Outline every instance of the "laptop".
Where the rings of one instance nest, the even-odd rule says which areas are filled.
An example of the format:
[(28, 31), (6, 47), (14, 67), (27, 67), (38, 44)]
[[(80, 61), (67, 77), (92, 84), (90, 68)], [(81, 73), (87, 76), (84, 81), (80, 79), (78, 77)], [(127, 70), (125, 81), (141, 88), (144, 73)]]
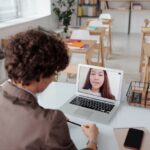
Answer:
[(123, 71), (108, 68), (100, 67), (89, 65), (79, 64), (78, 69), (76, 87), (76, 94), (72, 97), (60, 108), (64, 113), (82, 118), (96, 122), (107, 123), (108, 123), (118, 108), (120, 104), (121, 97), (121, 93), (123, 78)]

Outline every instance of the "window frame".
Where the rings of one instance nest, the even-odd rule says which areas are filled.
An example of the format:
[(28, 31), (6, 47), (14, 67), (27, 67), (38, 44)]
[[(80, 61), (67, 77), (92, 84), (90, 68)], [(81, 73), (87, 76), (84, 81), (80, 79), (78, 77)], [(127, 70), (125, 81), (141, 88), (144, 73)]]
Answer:
[[(21, 10), (21, 0), (16, 0), (18, 7), (18, 17), (16, 17), (16, 18), (1, 22), (0, 23), (0, 29), (5, 28), (11, 26), (20, 24), (32, 21), (46, 17), (51, 15), (51, 0), (46, 0), (42, 1), (43, 3), (43, 4), (42, 6), (41, 0), (35, 0), (39, 3), (38, 4), (38, 7), (40, 6), (41, 6), (39, 9), (39, 11), (37, 7), (36, 10), (37, 8), (37, 12), (34, 14), (35, 13), (28, 15), (30, 14), (24, 15), (22, 15)], [(36, 1), (34, 0), (32, 0), (34, 4), (34, 2)], [(45, 8), (46, 5), (46, 10)], [(23, 0), (25, 1), (27, 0)], [(43, 9), (42, 7), (43, 5)]]

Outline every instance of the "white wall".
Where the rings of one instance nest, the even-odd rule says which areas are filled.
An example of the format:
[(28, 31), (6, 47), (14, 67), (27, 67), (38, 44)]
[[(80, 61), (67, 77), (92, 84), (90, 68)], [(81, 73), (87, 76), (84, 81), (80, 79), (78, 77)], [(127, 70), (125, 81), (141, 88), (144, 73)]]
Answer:
[(20, 25), (15, 25), (13, 26), (0, 29), (0, 39), (2, 38), (6, 38), (21, 31), (28, 30), (26, 29), (33, 28), (39, 26), (41, 26), (47, 29), (56, 29), (58, 26), (57, 20), (54, 16), (53, 13), (52, 15), (47, 17), (32, 21), (26, 23), (18, 24)]
[(103, 13), (109, 13), (111, 15), (112, 19), (112, 32), (129, 33), (128, 32), (129, 17), (129, 11), (127, 10), (123, 10), (125, 11), (121, 10), (120, 11), (118, 10), (104, 10)]
[(149, 19), (150, 21), (150, 10), (142, 10), (140, 11), (132, 11), (131, 16), (131, 24), (130, 33), (141, 33), (141, 27), (144, 26), (144, 21), (145, 19)]

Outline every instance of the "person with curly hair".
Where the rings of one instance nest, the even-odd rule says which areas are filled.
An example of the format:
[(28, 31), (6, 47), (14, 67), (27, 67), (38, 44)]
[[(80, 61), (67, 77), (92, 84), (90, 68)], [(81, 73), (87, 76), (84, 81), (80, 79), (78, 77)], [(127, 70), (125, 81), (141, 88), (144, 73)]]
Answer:
[(107, 74), (107, 72), (105, 70), (90, 68), (87, 74), (87, 76), (85, 82), (83, 86), (83, 89), (85, 89), (92, 94), (99, 96), (103, 96), (102, 97), (115, 100), (115, 96), (111, 93), (110, 85), (109, 84), (109, 80)]
[[(7, 71), (10, 80), (6, 81), (0, 88), (0, 149), (5, 150), (75, 150), (77, 149), (70, 137), (69, 130), (67, 124), (67, 120), (63, 113), (59, 110), (49, 109), (42, 108), (37, 102), (36, 94), (41, 92), (45, 90), (48, 85), (53, 81), (55, 75), (60, 71), (66, 68), (69, 62), (68, 49), (62, 39), (58, 38), (56, 34), (52, 32), (48, 34), (45, 33), (36, 29), (23, 32), (17, 34), (10, 39), (8, 46), (5, 51), (5, 67)], [(96, 149), (96, 142), (98, 134), (98, 130), (95, 124), (86, 124), (81, 126), (82, 130), (89, 140), (87, 144), (85, 149)]]

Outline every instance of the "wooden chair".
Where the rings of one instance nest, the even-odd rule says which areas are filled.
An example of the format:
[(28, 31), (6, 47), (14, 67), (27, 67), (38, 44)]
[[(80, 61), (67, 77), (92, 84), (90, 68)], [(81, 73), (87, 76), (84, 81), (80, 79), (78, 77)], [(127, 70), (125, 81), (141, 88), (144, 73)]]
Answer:
[(148, 19), (145, 19), (144, 22), (144, 27), (148, 27), (150, 22)]
[(10, 39), (1, 39), (1, 46), (2, 50), (4, 50), (8, 44), (9, 40)]
[(142, 27), (141, 36), (141, 55), (140, 60), (139, 71), (141, 72), (144, 65), (145, 60), (144, 57), (144, 53), (143, 44), (146, 43), (150, 43), (150, 21), (147, 19), (145, 19), (144, 22), (144, 27)]
[(101, 15), (100, 13), (99, 19), (102, 20), (102, 21), (104, 25), (108, 25), (108, 28), (106, 30), (106, 36), (108, 36), (108, 45), (107, 43), (106, 47), (108, 50), (109, 55), (113, 54), (112, 53), (112, 29), (111, 31), (112, 23), (112, 19), (110, 14), (108, 13), (102, 13)]
[(105, 66), (105, 64), (104, 59), (105, 61), (104, 57), (104, 53), (105, 49), (104, 50), (104, 45), (103, 41), (105, 41), (103, 39), (105, 35), (105, 29), (103, 28), (100, 29), (92, 30), (90, 32), (91, 35), (98, 35), (99, 37), (99, 43), (97, 43), (93, 49), (94, 49), (94, 50), (93, 54), (95, 51), (96, 50), (98, 54), (97, 57), (98, 55), (98, 62), (101, 61), (101, 65), (104, 66)]
[(106, 20), (107, 16), (103, 16), (103, 15), (102, 13), (99, 17), (99, 19), (88, 19), (86, 23), (87, 28), (88, 27), (92, 26), (91, 27), (93, 26), (94, 28), (94, 26), (98, 28), (105, 28), (105, 34), (103, 44), (104, 42), (104, 48), (106, 52), (105, 51), (106, 55), (106, 58), (110, 55), (112, 54), (112, 30), (111, 32), (112, 19), (107, 19)]
[(145, 61), (144, 66), (143, 73), (143, 77), (142, 81), (145, 82), (149, 82), (150, 80), (150, 74), (149, 76), (150, 68), (150, 43), (143, 43), (143, 52), (145, 53), (143, 53)]
[(7, 45), (9, 41), (8, 39), (1, 39), (0, 44), (0, 59), (3, 59), (4, 57), (4, 52)]
[[(80, 30), (75, 30), (72, 32), (71, 39), (78, 39), (83, 40), (85, 44), (89, 45), (93, 45), (92, 47), (92, 49), (90, 46), (90, 50), (88, 50), (86, 54), (87, 55), (90, 52), (88, 52), (89, 51), (91, 52), (90, 53), (96, 53), (97, 57), (97, 62), (100, 62), (101, 61), (102, 66), (104, 66), (104, 62), (103, 49), (103, 41), (101, 35), (99, 31), (97, 32), (93, 31), (95, 32), (92, 32), (86, 29), (78, 29)], [(88, 56), (87, 58), (87, 56), (86, 57), (86, 63), (89, 64), (89, 61), (87, 61)], [(97, 43), (93, 44), (93, 40), (94, 42), (97, 41), (95, 42)], [(89, 55), (92, 56), (94, 55)], [(80, 51), (79, 52), (80, 54)]]
[(77, 67), (79, 67), (75, 64), (71, 64), (71, 62), (67, 67), (63, 72), (63, 73), (67, 74), (67, 79), (70, 78), (72, 78), (76, 76), (77, 72)]
[[(68, 66), (67, 65), (66, 69), (61, 72), (57, 75), (57, 78), (54, 78), (58, 81), (60, 75), (64, 74), (68, 75), (67, 76), (66, 80), (68, 80), (68, 78), (74, 78), (76, 76), (77, 72), (77, 67), (79, 67), (75, 64), (73, 64), (70, 62)], [(72, 53), (73, 52), (69, 51), (69, 56), (72, 57)]]
[[(96, 66), (103, 66), (103, 65), (102, 61), (98, 61), (94, 60), (93, 56), (94, 54), (94, 52), (95, 51), (91, 50), (87, 52), (86, 56), (86, 60), (87, 64), (93, 65)], [(99, 58), (99, 60), (100, 60), (100, 59)]]

